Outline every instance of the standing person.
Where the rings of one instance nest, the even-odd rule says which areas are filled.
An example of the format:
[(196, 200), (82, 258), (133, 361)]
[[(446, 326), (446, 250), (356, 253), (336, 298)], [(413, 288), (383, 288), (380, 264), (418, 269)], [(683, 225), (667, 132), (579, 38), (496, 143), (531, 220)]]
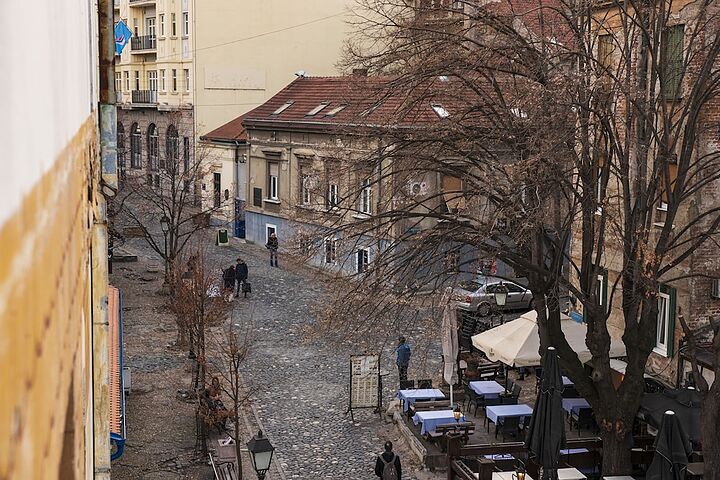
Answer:
[(386, 441), (384, 445), (385, 450), (380, 456), (379, 454), (376, 461), (375, 472), (376, 476), (384, 480), (401, 480), (401, 465), (399, 457), (392, 451), (393, 445), (391, 441)]
[[(277, 257), (278, 245), (278, 240), (276, 234), (272, 233), (269, 238), (266, 244), (266, 248), (270, 251), (270, 262), (271, 266), (278, 267)], [(272, 263), (274, 259), (274, 264)]]
[(223, 286), (225, 290), (229, 290), (232, 292), (235, 283), (236, 271), (235, 267), (231, 265), (230, 267), (223, 271)]
[(399, 342), (398, 346), (395, 350), (396, 354), (397, 354), (396, 363), (398, 367), (400, 381), (407, 380), (407, 371), (411, 354), (411, 350), (409, 346), (406, 342), (406, 340), (404, 336), (399, 337)]
[(247, 281), (248, 277), (248, 268), (246, 264), (242, 258), (238, 258), (237, 263), (235, 267), (235, 279), (237, 282), (236, 297), (239, 297), (242, 285)]

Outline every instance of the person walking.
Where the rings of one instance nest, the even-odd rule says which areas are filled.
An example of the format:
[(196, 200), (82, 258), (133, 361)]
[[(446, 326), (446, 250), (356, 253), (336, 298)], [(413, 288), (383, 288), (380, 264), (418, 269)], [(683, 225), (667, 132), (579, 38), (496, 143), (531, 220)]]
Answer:
[(231, 293), (234, 286), (236, 274), (236, 270), (234, 266), (231, 265), (230, 267), (223, 271), (223, 281), (224, 285), (223, 286), (225, 290), (231, 290)]
[(242, 258), (237, 258), (237, 263), (235, 267), (235, 279), (237, 283), (236, 290), (236, 297), (238, 297), (244, 284), (248, 278), (248, 269), (247, 265)]
[(398, 346), (395, 350), (397, 356), (396, 359), (396, 363), (398, 367), (400, 381), (407, 380), (407, 371), (411, 354), (411, 350), (409, 346), (406, 342), (406, 340), (404, 336), (399, 337), (399, 342)]
[[(278, 240), (276, 234), (272, 233), (269, 238), (266, 244), (266, 248), (270, 251), (270, 262), (271, 266), (278, 267), (277, 255), (278, 247)], [(274, 265), (273, 263), (274, 260)]]
[(384, 445), (385, 451), (377, 457), (375, 468), (375, 475), (383, 480), (401, 480), (401, 465), (399, 457), (392, 451), (393, 445), (391, 441), (386, 441)]

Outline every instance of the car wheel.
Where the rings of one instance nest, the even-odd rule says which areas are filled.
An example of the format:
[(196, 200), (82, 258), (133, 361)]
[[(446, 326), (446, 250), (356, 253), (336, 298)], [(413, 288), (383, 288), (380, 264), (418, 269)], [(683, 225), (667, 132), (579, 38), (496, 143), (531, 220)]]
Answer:
[(478, 307), (477, 313), (481, 316), (488, 316), (490, 312), (490, 305), (487, 303), (481, 303)]

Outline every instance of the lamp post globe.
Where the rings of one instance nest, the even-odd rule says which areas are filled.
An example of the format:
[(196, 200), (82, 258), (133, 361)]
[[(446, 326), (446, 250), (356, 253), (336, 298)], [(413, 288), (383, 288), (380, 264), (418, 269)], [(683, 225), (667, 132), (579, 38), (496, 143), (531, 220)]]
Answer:
[(257, 435), (252, 438), (247, 444), (247, 447), (250, 454), (252, 465), (257, 474), (259, 480), (263, 480), (271, 464), (273, 453), (275, 449), (267, 438), (263, 434), (260, 430)]

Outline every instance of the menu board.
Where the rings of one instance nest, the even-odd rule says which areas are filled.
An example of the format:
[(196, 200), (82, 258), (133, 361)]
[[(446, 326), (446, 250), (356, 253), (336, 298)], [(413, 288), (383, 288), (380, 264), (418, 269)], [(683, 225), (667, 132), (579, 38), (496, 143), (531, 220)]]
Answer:
[(351, 357), (350, 409), (359, 408), (377, 407), (379, 402), (379, 355), (356, 355)]

